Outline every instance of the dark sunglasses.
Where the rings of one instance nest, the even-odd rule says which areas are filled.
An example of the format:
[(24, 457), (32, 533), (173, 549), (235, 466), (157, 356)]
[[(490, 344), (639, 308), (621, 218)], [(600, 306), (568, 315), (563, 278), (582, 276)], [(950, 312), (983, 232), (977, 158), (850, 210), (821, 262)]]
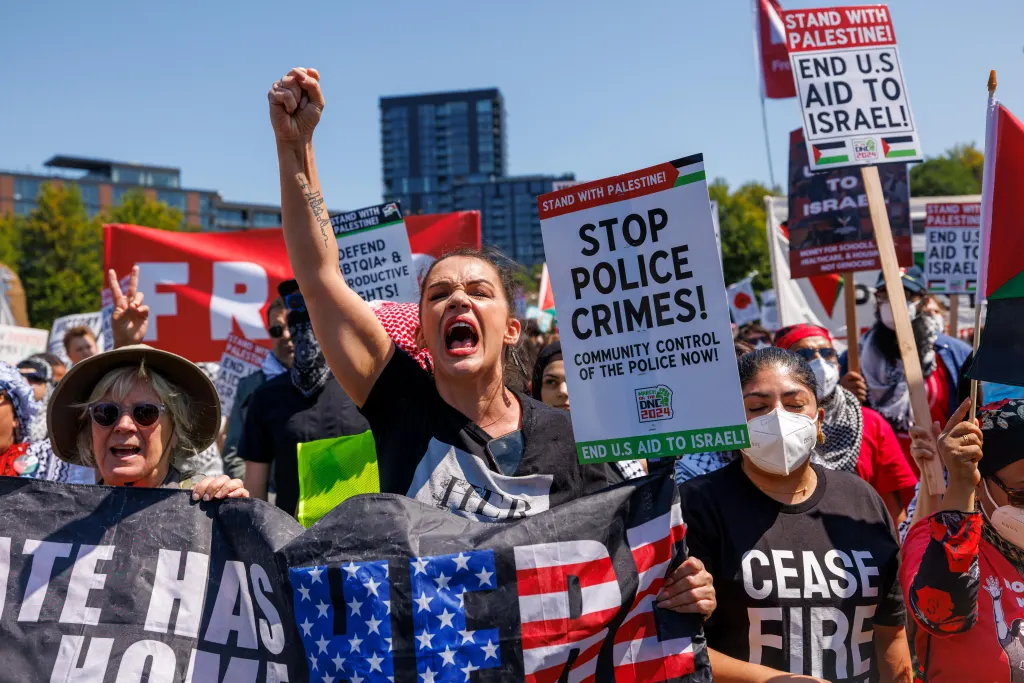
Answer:
[(157, 423), (162, 415), (166, 410), (165, 406), (152, 403), (140, 403), (128, 408), (112, 402), (101, 402), (92, 404), (88, 408), (88, 413), (93, 422), (99, 426), (107, 428), (114, 426), (125, 413), (129, 413), (138, 427), (150, 427)]
[(268, 328), (268, 332), (272, 338), (277, 339), (281, 338), (284, 333), (284, 326), (280, 325), (273, 325)]
[(294, 292), (284, 296), (283, 299), (286, 306), (289, 310), (294, 310), (301, 311), (306, 309), (303, 295), (299, 292)]
[(1006, 494), (1010, 505), (1019, 508), (1024, 508), (1024, 489), (1020, 488), (1011, 488), (1005, 485), (996, 475), (992, 475), (988, 480), (995, 482), (1000, 489)]
[(834, 348), (828, 347), (818, 349), (808, 348), (803, 348), (795, 351), (795, 353), (802, 357), (805, 361), (810, 362), (819, 356), (826, 361), (833, 361), (837, 360), (838, 356)]

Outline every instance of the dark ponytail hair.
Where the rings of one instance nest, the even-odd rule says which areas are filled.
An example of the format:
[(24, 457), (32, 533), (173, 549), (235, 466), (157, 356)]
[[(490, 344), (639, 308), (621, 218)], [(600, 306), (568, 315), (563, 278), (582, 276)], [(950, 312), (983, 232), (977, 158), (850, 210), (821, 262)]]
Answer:
[[(486, 246), (481, 249), (461, 248), (446, 252), (429, 266), (421, 281), (420, 300), (420, 308), (422, 312), (423, 295), (433, 269), (444, 260), (455, 257), (473, 258), (485, 262), (495, 269), (498, 274), (501, 287), (506, 303), (509, 317), (516, 318), (515, 300), (520, 278), (524, 271), (522, 266), (494, 247)], [(516, 344), (504, 346), (503, 383), (510, 388), (520, 391), (526, 390), (528, 374), (521, 360), (521, 349), (525, 335), (521, 334)]]
[(745, 387), (750, 382), (763, 370), (774, 367), (780, 369), (793, 377), (799, 383), (809, 390), (817, 403), (817, 386), (814, 372), (802, 357), (790, 351), (774, 347), (765, 347), (743, 355), (738, 362), (741, 387)]

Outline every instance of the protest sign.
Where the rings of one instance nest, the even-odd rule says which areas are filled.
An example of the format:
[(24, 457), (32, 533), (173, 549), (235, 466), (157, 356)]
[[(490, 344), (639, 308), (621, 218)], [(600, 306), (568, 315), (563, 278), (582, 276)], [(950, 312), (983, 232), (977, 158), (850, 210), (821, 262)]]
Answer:
[(783, 16), (792, 70), (801, 107), (811, 170), (848, 166), (872, 165), (895, 160), (903, 162), (922, 160), (921, 148), (909, 101), (890, 15), (884, 5), (784, 11)]
[(47, 348), (48, 352), (57, 355), (64, 362), (66, 366), (70, 366), (70, 360), (67, 356), (63, 341), (65, 334), (74, 327), (85, 326), (92, 330), (96, 338), (98, 347), (100, 351), (112, 348), (112, 344), (105, 347), (103, 313), (99, 312), (75, 314), (61, 317), (55, 320), (50, 330)]
[(752, 284), (752, 279), (748, 277), (727, 287), (727, 292), (732, 321), (737, 325), (742, 325), (759, 320), (761, 316)]
[(761, 324), (767, 330), (774, 333), (782, 327), (779, 318), (777, 306), (777, 298), (774, 290), (765, 290), (760, 294), (761, 302)]
[(360, 495), (344, 502), (308, 531), (275, 507), (254, 499), (193, 504), (187, 491), (66, 485), (13, 478), (0, 478), (0, 605), (0, 648), (6, 681), (42, 681), (238, 683), (329, 682), (553, 681), (557, 680), (710, 682), (711, 675), (700, 615), (658, 610), (653, 606), (667, 574), (686, 557), (685, 531), (674, 481), (664, 476), (626, 484), (524, 519), (496, 524), (472, 522), (401, 496)]
[(236, 389), (240, 380), (259, 370), (262, 364), (269, 354), (268, 350), (247, 339), (234, 335), (229, 335), (226, 345), (219, 364), (219, 369), (216, 376), (215, 385), (222, 404), (221, 411), (223, 415), (231, 415)]
[(926, 239), (925, 264), (925, 274), (929, 291), (938, 293), (953, 294), (975, 293), (977, 288), (981, 222), (981, 203), (929, 203), (926, 207), (925, 235)]
[(336, 235), (339, 252), (339, 265), (348, 285), (366, 301), (385, 300), (404, 302), (418, 301), (417, 274), (413, 267), (409, 238), (398, 203), (393, 202), (360, 209), (331, 217), (331, 224)]
[[(581, 463), (668, 456), (712, 450), (729, 450), (747, 445), (748, 437), (731, 337), (728, 303), (714, 234), (702, 155), (698, 154), (617, 177), (590, 182), (538, 197), (538, 205), (551, 282), (558, 307), (566, 375), (573, 402), (572, 420)], [(682, 393), (691, 387), (707, 388), (696, 401)]]
[[(292, 277), (282, 231), (278, 229), (264, 229), (233, 233), (176, 233), (129, 225), (105, 225), (104, 230), (104, 267), (115, 269), (119, 276), (128, 273), (134, 264), (140, 266), (139, 288), (152, 312), (145, 343), (186, 357), (193, 361), (219, 362), (228, 334), (242, 336), (269, 348), (271, 339), (265, 328), (266, 309), (277, 294), (277, 284)], [(435, 258), (450, 249), (480, 246), (480, 225), (477, 211), (408, 217), (407, 221), (412, 251)], [(104, 300), (104, 314), (113, 309), (108, 291)]]
[(47, 351), (48, 331), (33, 328), (4, 325), (0, 325), (0, 360), (13, 365), (31, 355)]
[[(836, 168), (817, 173), (811, 172), (802, 130), (798, 129), (790, 133), (789, 179), (788, 200), (789, 260), (792, 277), (801, 278), (835, 273), (877, 270), (880, 266), (879, 255), (861, 174), (858, 168)], [(899, 264), (906, 267), (913, 265), (913, 255), (908, 176), (905, 164), (885, 164), (878, 167)]]

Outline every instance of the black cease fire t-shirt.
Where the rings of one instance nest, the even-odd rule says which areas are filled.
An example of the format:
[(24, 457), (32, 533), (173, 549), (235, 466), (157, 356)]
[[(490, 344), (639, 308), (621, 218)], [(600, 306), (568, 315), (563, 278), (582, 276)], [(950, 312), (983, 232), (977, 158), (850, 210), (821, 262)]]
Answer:
[(759, 490), (744, 474), (739, 460), (720, 470), (685, 482), (680, 488), (690, 553), (700, 558), (714, 578), (718, 607), (706, 624), (707, 645), (734, 658), (792, 673), (859, 683), (878, 680), (872, 625), (899, 626), (905, 624), (905, 613), (898, 576), (899, 550), (888, 513), (876, 492), (856, 475), (814, 467), (819, 483), (810, 498), (796, 505), (782, 505)]
[(376, 443), (381, 491), (404, 495), (477, 521), (513, 519), (533, 515), (580, 496), (597, 491), (623, 480), (614, 469), (604, 464), (579, 465), (569, 415), (514, 391), (522, 409), (522, 428), (517, 432), (495, 439), (441, 398), (431, 377), (403, 351), (398, 348), (377, 381), (361, 411), (370, 424)]

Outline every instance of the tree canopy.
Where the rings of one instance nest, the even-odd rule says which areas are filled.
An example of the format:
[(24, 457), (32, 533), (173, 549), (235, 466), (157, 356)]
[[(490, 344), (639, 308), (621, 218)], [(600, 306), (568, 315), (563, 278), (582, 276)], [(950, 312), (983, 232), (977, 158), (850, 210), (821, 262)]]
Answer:
[(977, 194), (981, 192), (982, 175), (984, 159), (982, 151), (978, 150), (973, 143), (957, 145), (938, 156), (930, 158), (910, 168), (910, 189), (912, 197), (939, 196)]

